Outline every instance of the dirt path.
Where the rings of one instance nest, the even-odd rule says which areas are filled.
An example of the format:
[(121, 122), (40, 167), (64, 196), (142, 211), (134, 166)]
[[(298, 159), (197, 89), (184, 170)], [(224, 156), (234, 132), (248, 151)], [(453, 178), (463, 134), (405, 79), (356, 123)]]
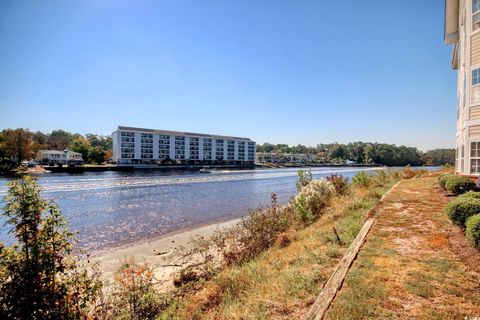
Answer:
[(436, 183), (436, 178), (422, 178), (403, 181), (386, 200), (377, 213), (377, 220), (350, 271), (341, 290), (336, 297), (327, 314), (326, 319), (480, 319), (480, 252), (467, 243), (460, 229), (452, 225), (443, 212), (443, 207), (452, 199), (444, 195)]

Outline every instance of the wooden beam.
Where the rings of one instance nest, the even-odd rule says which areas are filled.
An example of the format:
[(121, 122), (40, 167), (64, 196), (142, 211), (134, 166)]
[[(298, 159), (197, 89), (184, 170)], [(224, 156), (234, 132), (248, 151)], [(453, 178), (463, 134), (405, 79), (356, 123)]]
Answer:
[(319, 320), (323, 319), (329, 307), (342, 285), (350, 267), (355, 259), (369, 232), (375, 221), (373, 217), (375, 212), (385, 200), (387, 195), (388, 195), (400, 184), (402, 180), (400, 180), (385, 194), (382, 197), (376, 206), (369, 211), (366, 216), (369, 217), (341, 260), (328, 280), (309, 311), (303, 319), (306, 320)]

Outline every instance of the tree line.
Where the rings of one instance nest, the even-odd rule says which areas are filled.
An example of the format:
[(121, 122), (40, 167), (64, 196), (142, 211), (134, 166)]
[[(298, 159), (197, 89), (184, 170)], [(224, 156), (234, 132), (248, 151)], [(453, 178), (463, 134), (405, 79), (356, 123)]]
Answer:
[(455, 160), (455, 149), (437, 149), (423, 152), (414, 147), (398, 146), (391, 144), (363, 142), (354, 142), (346, 144), (335, 143), (325, 144), (319, 144), (314, 147), (309, 147), (304, 145), (290, 146), (286, 144), (274, 144), (266, 143), (257, 145), (257, 153), (303, 154), (311, 154), (316, 156), (316, 163), (343, 163), (347, 161), (353, 161), (357, 163), (374, 164), (380, 164), (390, 166), (401, 166), (410, 165), (414, 166), (423, 165), (435, 165), (454, 164)]
[[(413, 147), (401, 146), (390, 144), (362, 142), (353, 142), (346, 144), (335, 143), (325, 144), (319, 144), (313, 148), (304, 145), (290, 146), (286, 144), (275, 144), (266, 143), (257, 145), (257, 152), (268, 153), (299, 154), (311, 154), (316, 156), (316, 163), (343, 163), (348, 160), (358, 163), (379, 164), (390, 166), (419, 165), (434, 165), (455, 164), (455, 149), (438, 149), (422, 152)], [(72, 151), (79, 152), (87, 163), (95, 163), (100, 164), (110, 159), (112, 155), (112, 137), (93, 134), (87, 134), (83, 135), (62, 130), (54, 130), (48, 134), (38, 131), (34, 132), (21, 128), (17, 129), (5, 129), (0, 132), (0, 165), (14, 167), (18, 166), (23, 160), (29, 160), (35, 158), (39, 149), (54, 150), (63, 150), (67, 148)]]
[(16, 167), (23, 161), (35, 158), (38, 150), (63, 150), (67, 148), (72, 151), (81, 153), (84, 160), (88, 163), (95, 163), (99, 164), (103, 163), (111, 158), (112, 140), (111, 136), (105, 136), (93, 134), (87, 134), (84, 136), (78, 133), (73, 133), (62, 130), (54, 130), (49, 133), (45, 133), (38, 131), (32, 132), (27, 129), (20, 128), (16, 129), (5, 129), (0, 132), (0, 162), (3, 166)]

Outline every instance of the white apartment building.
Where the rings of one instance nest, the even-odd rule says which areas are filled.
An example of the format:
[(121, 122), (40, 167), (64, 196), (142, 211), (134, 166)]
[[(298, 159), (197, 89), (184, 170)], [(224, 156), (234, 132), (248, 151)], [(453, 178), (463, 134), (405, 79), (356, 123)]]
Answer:
[(117, 130), (112, 134), (113, 141), (112, 156), (114, 162), (120, 165), (155, 165), (174, 164), (185, 165), (190, 164), (225, 165), (253, 165), (256, 157), (256, 143), (248, 138), (193, 133), (119, 126)]
[(457, 86), (456, 159), (456, 172), (466, 175), (480, 176), (480, 0), (445, 0), (445, 24), (444, 37), (445, 43), (453, 45), (451, 67), (456, 70), (458, 75)]

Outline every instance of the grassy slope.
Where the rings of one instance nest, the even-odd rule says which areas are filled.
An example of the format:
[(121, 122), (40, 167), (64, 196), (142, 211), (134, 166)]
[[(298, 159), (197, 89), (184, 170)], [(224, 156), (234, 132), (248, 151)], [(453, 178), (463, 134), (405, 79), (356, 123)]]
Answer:
[[(453, 227), (443, 212), (444, 207), (448, 200), (437, 187), (435, 178), (422, 178), (403, 181), (397, 188), (387, 204), (379, 211), (377, 221), (351, 269), (341, 290), (334, 301), (327, 315), (327, 319), (461, 319), (467, 316), (472, 317), (480, 317), (480, 276), (465, 265), (449, 244)], [(464, 250), (470, 249), (465, 241)], [(474, 255), (480, 253), (472, 251)]]
[[(252, 261), (241, 266), (232, 266), (222, 271), (211, 280), (205, 283), (202, 290), (195, 294), (184, 297), (168, 309), (159, 319), (288, 319), (297, 318), (306, 313), (334, 268), (363, 225), (365, 213), (375, 205), (379, 199), (395, 182), (391, 181), (384, 186), (369, 190), (355, 190), (352, 195), (336, 198), (333, 204), (320, 219), (305, 229), (287, 235), (292, 241), (287, 247), (275, 246)], [(343, 241), (342, 245), (337, 244), (333, 229), (334, 225)]]

